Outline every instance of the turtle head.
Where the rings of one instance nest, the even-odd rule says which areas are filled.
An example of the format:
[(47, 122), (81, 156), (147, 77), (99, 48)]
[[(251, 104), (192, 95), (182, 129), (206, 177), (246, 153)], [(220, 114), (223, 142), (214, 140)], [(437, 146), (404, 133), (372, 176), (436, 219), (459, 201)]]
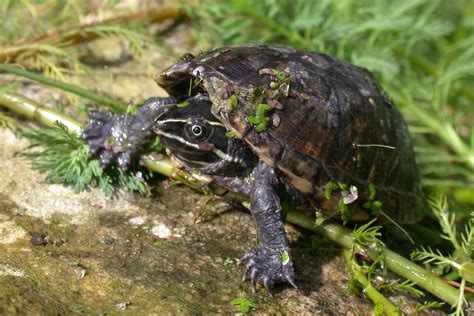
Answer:
[(250, 159), (246, 158), (252, 155), (242, 141), (226, 137), (227, 128), (211, 112), (212, 103), (206, 94), (198, 94), (189, 98), (180, 104), (171, 107), (155, 119), (154, 130), (159, 136), (162, 144), (166, 149), (168, 154), (175, 160), (186, 167), (199, 170), (207, 174), (220, 174), (231, 175), (246, 168)]

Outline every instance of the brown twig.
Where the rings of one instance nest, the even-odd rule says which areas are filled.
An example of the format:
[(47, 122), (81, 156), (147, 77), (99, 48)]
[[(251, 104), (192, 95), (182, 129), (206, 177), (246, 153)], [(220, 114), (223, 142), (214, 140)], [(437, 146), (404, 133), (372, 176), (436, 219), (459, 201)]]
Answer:
[[(87, 28), (103, 24), (108, 24), (126, 22), (134, 20), (144, 20), (149, 23), (158, 23), (163, 21), (180, 17), (182, 12), (175, 8), (168, 8), (164, 9), (156, 8), (149, 11), (142, 11), (113, 17), (109, 19), (96, 22), (84, 25), (76, 26), (72, 28), (51, 33), (44, 34), (32, 40), (15, 43), (14, 46), (28, 45), (33, 44), (48, 44), (53, 45), (61, 42), (65, 46), (69, 46), (93, 40), (101, 36), (95, 32), (88, 32)], [(0, 53), (0, 62), (12, 62), (23, 52), (21, 49), (9, 50), (7, 46), (4, 53)]]
[[(460, 288), (461, 286), (461, 284), (455, 281), (452, 281), (450, 280), (445, 282), (449, 284), (452, 286), (457, 287), (455, 288)], [(465, 285), (464, 290), (471, 293), (474, 293), (474, 289), (470, 287), (466, 286)]]
[(193, 217), (193, 219), (194, 223), (198, 223), (200, 222), (203, 215), (206, 212), (208, 204), (216, 200), (222, 199), (221, 198), (221, 197), (216, 195), (212, 195), (207, 197), (199, 208), (198, 212), (195, 213)]

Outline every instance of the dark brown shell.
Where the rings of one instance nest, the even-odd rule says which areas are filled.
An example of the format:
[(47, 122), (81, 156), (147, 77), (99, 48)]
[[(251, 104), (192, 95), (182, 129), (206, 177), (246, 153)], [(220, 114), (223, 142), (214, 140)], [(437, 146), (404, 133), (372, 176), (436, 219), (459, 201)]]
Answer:
[[(369, 183), (376, 185), (377, 197), (383, 204), (383, 208), (392, 218), (406, 223), (418, 220), (422, 214), (419, 191), (419, 179), (409, 135), (406, 124), (398, 111), (380, 88), (371, 73), (365, 69), (340, 61), (326, 55), (263, 45), (246, 45), (218, 49), (174, 64), (159, 75), (156, 81), (172, 95), (182, 99), (186, 98), (191, 78), (195, 87), (206, 90), (213, 103), (213, 113), (240, 138), (244, 140), (261, 159), (278, 170), (280, 176), (320, 206), (334, 208), (323, 195), (323, 188), (329, 182), (340, 182), (357, 186), (360, 200), (368, 199), (369, 194)], [(258, 133), (248, 121), (248, 117), (255, 114), (255, 94), (258, 89), (269, 90), (271, 82), (277, 81), (271, 68), (292, 76), (288, 95), (278, 97), (276, 101), (264, 98), (258, 101), (276, 106), (269, 114), (273, 121), (265, 131)], [(235, 109), (228, 108), (232, 94), (237, 97), (238, 103)]]

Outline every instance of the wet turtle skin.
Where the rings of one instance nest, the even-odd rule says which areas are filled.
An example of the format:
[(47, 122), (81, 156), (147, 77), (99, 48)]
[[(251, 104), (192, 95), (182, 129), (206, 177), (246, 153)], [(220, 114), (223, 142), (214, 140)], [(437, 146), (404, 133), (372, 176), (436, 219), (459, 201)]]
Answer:
[[(350, 186), (357, 188), (349, 200), (344, 200), (354, 212), (352, 220), (368, 219), (368, 213), (363, 206), (369, 199), (381, 202), (383, 211), (394, 220), (408, 224), (419, 219), (422, 214), (418, 174), (406, 124), (398, 111), (378, 85), (373, 75), (367, 70), (335, 59), (327, 55), (264, 45), (243, 45), (217, 49), (195, 57), (188, 56), (159, 74), (155, 80), (170, 94), (170, 98), (150, 98), (138, 111), (136, 116), (126, 115), (118, 116), (97, 112), (90, 113), (91, 119), (82, 136), (90, 143), (93, 154), (99, 155), (103, 164), (117, 163), (124, 168), (128, 167), (156, 133), (174, 162), (186, 170), (196, 173), (230, 189), (250, 196), (252, 213), (256, 221), (259, 246), (242, 256), (253, 287), (259, 282), (270, 290), (275, 283), (286, 282), (294, 285), (294, 275), (290, 249), (281, 218), (281, 199), (289, 199), (309, 210), (322, 210), (329, 214), (338, 212), (340, 203)], [(328, 196), (325, 186), (341, 182), (341, 187)], [(379, 222), (388, 221), (382, 215)]]

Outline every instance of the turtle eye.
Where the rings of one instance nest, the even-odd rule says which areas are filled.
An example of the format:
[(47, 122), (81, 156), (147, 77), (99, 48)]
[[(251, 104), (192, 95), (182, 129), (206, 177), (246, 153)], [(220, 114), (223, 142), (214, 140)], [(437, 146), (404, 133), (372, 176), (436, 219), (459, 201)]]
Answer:
[(194, 136), (198, 137), (202, 135), (203, 133), (203, 128), (199, 125), (196, 124), (191, 127), (191, 132), (192, 132)]
[(213, 134), (212, 131), (212, 127), (207, 125), (204, 121), (197, 119), (186, 123), (185, 127), (184, 134), (188, 140), (188, 141), (193, 142), (193, 143), (198, 142), (198, 143), (206, 140)]

